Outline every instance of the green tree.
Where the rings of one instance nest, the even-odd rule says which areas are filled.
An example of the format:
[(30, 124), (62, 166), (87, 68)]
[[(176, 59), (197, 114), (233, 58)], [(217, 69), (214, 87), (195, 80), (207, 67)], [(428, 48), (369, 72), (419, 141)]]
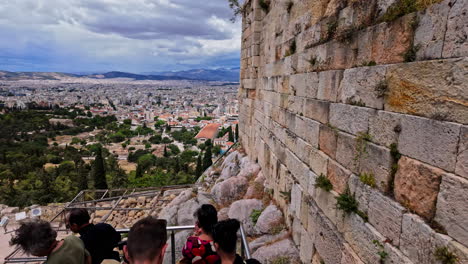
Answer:
[(203, 162), (203, 171), (209, 168), (212, 164), (212, 152), (211, 145), (207, 145), (207, 146), (204, 157)]
[(228, 141), (233, 142), (234, 142), (234, 138), (232, 129), (230, 126), (228, 132), (229, 133), (228, 136)]
[(94, 187), (97, 189), (107, 189), (108, 187), (106, 179), (106, 174), (104, 160), (102, 154), (102, 147), (98, 147), (96, 154), (96, 157), (93, 163), (93, 171)]
[(203, 172), (202, 163), (202, 154), (201, 152), (198, 156), (197, 161), (196, 170), (195, 174), (197, 179), (200, 177)]
[(237, 142), (239, 139), (239, 128), (238, 124), (236, 124), (235, 131), (235, 141)]

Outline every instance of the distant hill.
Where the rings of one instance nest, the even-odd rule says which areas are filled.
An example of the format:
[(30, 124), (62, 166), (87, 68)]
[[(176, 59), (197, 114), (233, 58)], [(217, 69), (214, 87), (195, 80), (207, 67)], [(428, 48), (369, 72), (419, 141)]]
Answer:
[(182, 77), (197, 80), (218, 81), (222, 81), (239, 82), (240, 76), (240, 68), (220, 68), (218, 69), (196, 69), (184, 71), (164, 72), (155, 72), (149, 74), (154, 74), (158, 75), (176, 77)]
[(16, 81), (17, 80), (59, 80), (65, 78), (87, 78), (102, 79), (127, 78), (137, 80), (193, 80), (216, 81), (239, 82), (239, 68), (226, 69), (222, 68), (223, 69), (197, 69), (184, 71), (170, 72), (156, 72), (144, 74), (136, 74), (117, 71), (113, 71), (105, 73), (89, 74), (85, 75), (51, 72), (18, 72), (0, 71), (0, 80)]

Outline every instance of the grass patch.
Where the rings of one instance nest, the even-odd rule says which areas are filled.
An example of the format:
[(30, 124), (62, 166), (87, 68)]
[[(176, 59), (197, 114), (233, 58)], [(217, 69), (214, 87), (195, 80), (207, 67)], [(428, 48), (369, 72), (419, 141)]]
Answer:
[(359, 176), (361, 182), (373, 188), (375, 188), (376, 187), (375, 178), (373, 174), (371, 173), (361, 173)]
[(336, 205), (337, 209), (342, 210), (347, 213), (357, 213), (358, 211), (358, 203), (354, 196), (349, 189), (350, 188), (346, 188), (345, 192), (336, 197), (337, 202)]
[(325, 175), (321, 174), (320, 175), (317, 179), (315, 184), (315, 188), (320, 188), (328, 192), (332, 190), (333, 188), (333, 186), (329, 179), (325, 176)]
[(355, 106), (364, 107), (367, 105), (361, 100), (363, 99), (359, 99), (359, 101), (353, 100), (352, 98), (348, 98), (346, 101), (348, 105), (349, 104)]
[(271, 259), (271, 264), (290, 264), (291, 262), (289, 257), (282, 256), (278, 256), (280, 257), (277, 257), (272, 260)]
[(399, 0), (393, 4), (387, 9), (386, 13), (382, 16), (381, 21), (386, 22), (390, 22), (395, 20), (407, 14), (415, 12), (419, 9), (417, 7), (417, 2), (414, 0)]
[(453, 253), (449, 251), (447, 247), (440, 247), (436, 249), (434, 253), (435, 258), (443, 264), (454, 264), (458, 263), (459, 258)]
[(420, 45), (417, 45), (411, 44), (407, 51), (403, 54), (404, 61), (407, 62), (412, 62), (416, 60), (416, 55), (420, 48)]
[(291, 191), (280, 191), (280, 194), (289, 204), (291, 200)]
[(287, 228), (286, 227), (284, 224), (276, 224), (278, 225), (274, 225), (271, 229), (272, 230), (270, 230), (273, 235), (276, 235), (280, 233)]
[(359, 210), (355, 213), (358, 215), (366, 222), (368, 222), (368, 214), (362, 211)]
[(380, 259), (380, 263), (384, 264), (386, 257), (387, 259), (388, 254), (389, 253), (385, 252), (384, 247), (378, 240), (373, 240), (372, 242), (377, 248), (378, 246), (379, 251), (376, 253), (379, 255)]
[(264, 10), (264, 11), (268, 13), (270, 5), (270, 3), (264, 0), (259, 0), (259, 4), (260, 8)]
[(253, 223), (256, 224), (263, 210), (258, 210), (254, 209), (251, 214), (250, 217)]

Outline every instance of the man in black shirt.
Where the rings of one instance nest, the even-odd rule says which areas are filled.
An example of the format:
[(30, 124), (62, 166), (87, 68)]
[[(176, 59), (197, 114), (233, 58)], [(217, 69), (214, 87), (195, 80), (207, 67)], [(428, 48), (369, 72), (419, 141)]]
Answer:
[(66, 224), (69, 229), (75, 233), (79, 233), (81, 239), (92, 258), (92, 264), (100, 264), (105, 259), (113, 259), (120, 261), (119, 253), (113, 250), (121, 240), (121, 237), (111, 225), (103, 223), (100, 223), (95, 225), (89, 222), (90, 218), (89, 213), (84, 209), (72, 209), (66, 217)]

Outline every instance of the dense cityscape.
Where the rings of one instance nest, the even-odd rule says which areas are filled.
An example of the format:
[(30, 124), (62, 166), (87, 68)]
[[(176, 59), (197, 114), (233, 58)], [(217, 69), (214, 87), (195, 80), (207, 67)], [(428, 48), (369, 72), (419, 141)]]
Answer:
[(109, 79), (63, 78), (56, 80), (34, 80), (0, 81), (1, 158), (0, 167), (2, 186), (0, 202), (14, 206), (22, 206), (66, 201), (75, 195), (77, 191), (89, 188), (105, 189), (112, 188), (141, 187), (193, 183), (218, 155), (225, 151), (237, 141), (238, 121), (237, 83), (178, 80), (157, 81), (149, 80), (139, 81), (121, 78)]

